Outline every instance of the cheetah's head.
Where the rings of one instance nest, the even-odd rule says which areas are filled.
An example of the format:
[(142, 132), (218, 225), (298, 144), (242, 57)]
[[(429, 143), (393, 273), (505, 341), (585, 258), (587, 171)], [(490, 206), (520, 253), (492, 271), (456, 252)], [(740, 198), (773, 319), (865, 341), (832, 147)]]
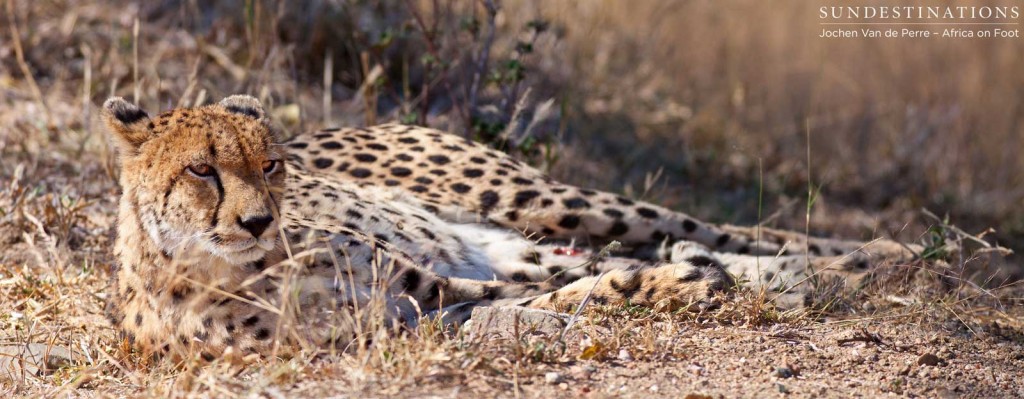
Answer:
[(138, 107), (118, 97), (108, 99), (103, 106), (103, 118), (119, 150), (122, 195), (120, 212), (133, 214), (150, 239), (166, 254), (212, 254), (230, 264), (241, 265), (259, 260), (275, 246), (278, 218), (276, 205), (282, 192), (284, 173), (283, 155), (275, 148), (269, 123), (262, 105), (254, 97), (237, 95), (226, 98), (217, 104), (168, 111), (152, 119)]

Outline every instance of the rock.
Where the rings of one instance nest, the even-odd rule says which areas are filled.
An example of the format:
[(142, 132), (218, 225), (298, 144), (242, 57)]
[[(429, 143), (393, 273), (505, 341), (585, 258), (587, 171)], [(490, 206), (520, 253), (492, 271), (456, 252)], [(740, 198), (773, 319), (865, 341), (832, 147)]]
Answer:
[(625, 349), (620, 349), (619, 353), (618, 354), (618, 358), (620, 361), (627, 362), (632, 362), (634, 359), (630, 352)]
[(944, 363), (942, 359), (935, 355), (930, 353), (927, 353), (920, 356), (917, 361), (918, 365), (937, 366)]
[(11, 377), (17, 376), (21, 373), (36, 375), (46, 374), (60, 368), (72, 365), (75, 354), (63, 347), (36, 343), (32, 343), (24, 345), (8, 345), (0, 346), (0, 380)]
[(556, 372), (549, 372), (545, 374), (545, 381), (549, 384), (558, 384), (562, 382), (563, 378), (561, 374)]
[(565, 314), (541, 310), (518, 307), (478, 307), (473, 310), (468, 328), (470, 339), (489, 339), (494, 338), (519, 339), (524, 336), (538, 336), (555, 338), (560, 334), (567, 324), (569, 316)]
[(778, 367), (775, 371), (775, 376), (781, 378), (785, 379), (788, 378), (792, 378), (795, 374), (793, 370), (791, 368), (787, 367)]

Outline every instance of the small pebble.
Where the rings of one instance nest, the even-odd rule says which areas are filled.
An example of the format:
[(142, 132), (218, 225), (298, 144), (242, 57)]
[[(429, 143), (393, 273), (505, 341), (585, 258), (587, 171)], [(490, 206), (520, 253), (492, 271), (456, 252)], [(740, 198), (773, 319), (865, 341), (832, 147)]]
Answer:
[(545, 374), (545, 379), (547, 383), (552, 384), (557, 384), (562, 382), (563, 378), (561, 374), (556, 372), (549, 372)]
[(775, 371), (775, 375), (780, 378), (790, 378), (794, 376), (794, 374), (793, 370), (788, 367), (778, 367)]
[(918, 362), (917, 360), (918, 365), (937, 366), (942, 362), (942, 359), (935, 355), (930, 353), (927, 353), (919, 357)]
[(618, 354), (618, 359), (621, 361), (626, 362), (630, 362), (634, 360), (633, 356), (626, 350), (625, 349), (621, 349)]

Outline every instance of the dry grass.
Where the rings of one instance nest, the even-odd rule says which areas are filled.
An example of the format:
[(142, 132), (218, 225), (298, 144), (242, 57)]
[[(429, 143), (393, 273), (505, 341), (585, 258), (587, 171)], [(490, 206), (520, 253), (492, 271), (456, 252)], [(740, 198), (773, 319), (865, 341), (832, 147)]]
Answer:
[[(739, 292), (715, 312), (666, 314), (638, 308), (592, 308), (565, 343), (530, 340), (481, 343), (429, 323), (398, 334), (377, 327), (375, 344), (340, 354), (305, 352), (289, 359), (264, 360), (249, 366), (151, 363), (128, 350), (102, 318), (117, 193), (114, 159), (95, 116), (95, 105), (111, 94), (134, 97), (150, 111), (207, 102), (238, 91), (257, 95), (271, 108), (285, 136), (329, 124), (351, 125), (397, 119), (428, 124), (491, 141), (568, 181), (656, 200), (715, 221), (770, 224), (802, 230), (808, 184), (821, 192), (811, 209), (810, 230), (861, 238), (892, 235), (907, 240), (962, 237), (920, 215), (922, 206), (944, 214), (973, 234), (994, 226), (982, 239), (1018, 248), (1024, 233), (1024, 162), (1016, 152), (1024, 146), (1019, 106), (1024, 88), (1021, 41), (867, 41), (829, 42), (815, 39), (814, 5), (792, 2), (506, 2), (492, 21), (485, 2), (378, 2), (343, 8), (334, 3), (246, 1), (244, 5), (201, 6), (195, 2), (81, 2), (8, 0), (4, 5), (0, 67), (0, 347), (34, 344), (71, 351), (73, 359), (39, 374), (0, 375), (0, 392), (26, 397), (159, 396), (393, 396), (446, 395), (530, 396), (565, 392), (543, 383), (545, 373), (589, 366), (621, 371), (623, 349), (640, 363), (687, 371), (701, 357), (692, 351), (715, 351), (714, 343), (752, 336), (798, 340), (799, 334), (883, 328), (895, 322), (950, 341), (968, 337), (1001, 353), (1021, 345), (1022, 289), (1006, 278), (1019, 270), (990, 253), (954, 253), (942, 262), (887, 266), (866, 288), (821, 291), (810, 310), (785, 312), (772, 306), (765, 293)], [(680, 393), (714, 391), (713, 387), (679, 383)], [(808, 173), (804, 124), (810, 128), (812, 176)], [(907, 381), (929, 388), (928, 377), (909, 376)], [(897, 383), (889, 391), (927, 393)]]

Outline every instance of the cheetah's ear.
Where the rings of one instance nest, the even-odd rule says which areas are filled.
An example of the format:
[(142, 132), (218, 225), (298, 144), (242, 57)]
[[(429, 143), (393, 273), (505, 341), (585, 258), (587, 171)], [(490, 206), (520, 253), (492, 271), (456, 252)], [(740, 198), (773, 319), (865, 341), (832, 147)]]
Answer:
[(239, 114), (259, 120), (266, 123), (266, 113), (260, 101), (254, 97), (247, 95), (233, 95), (220, 100), (219, 105), (223, 107), (229, 112)]
[(135, 105), (128, 102), (120, 97), (111, 97), (103, 103), (102, 117), (104, 121), (123, 154), (131, 155), (136, 153), (139, 147), (153, 136), (153, 125), (147, 113)]

